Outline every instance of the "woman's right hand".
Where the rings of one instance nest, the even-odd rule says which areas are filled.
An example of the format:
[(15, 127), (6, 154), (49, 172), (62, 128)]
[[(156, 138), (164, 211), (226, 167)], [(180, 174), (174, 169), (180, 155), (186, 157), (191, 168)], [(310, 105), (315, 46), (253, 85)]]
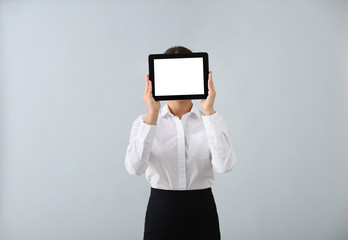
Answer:
[(146, 84), (144, 93), (143, 98), (145, 102), (146, 103), (149, 110), (149, 112), (156, 112), (158, 113), (160, 109), (161, 105), (160, 106), (160, 101), (155, 101), (155, 100), (152, 95), (152, 81), (150, 81), (149, 76), (149, 74), (146, 74)]

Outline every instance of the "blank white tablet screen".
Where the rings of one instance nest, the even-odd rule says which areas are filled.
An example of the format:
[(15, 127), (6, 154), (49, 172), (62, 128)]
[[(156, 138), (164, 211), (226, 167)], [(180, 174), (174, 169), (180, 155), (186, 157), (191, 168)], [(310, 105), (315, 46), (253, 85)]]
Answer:
[(200, 94), (204, 94), (203, 69), (203, 57), (196, 57), (194, 58), (184, 58), (162, 59), (154, 59), (154, 68), (155, 90), (155, 96), (176, 95), (183, 95)]

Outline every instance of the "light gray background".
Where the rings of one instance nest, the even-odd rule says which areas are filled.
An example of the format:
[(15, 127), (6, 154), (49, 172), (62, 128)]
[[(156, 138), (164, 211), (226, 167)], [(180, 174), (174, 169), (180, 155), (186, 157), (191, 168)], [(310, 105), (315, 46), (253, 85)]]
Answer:
[(297, 239), (348, 240), (348, 191), (347, 116), (348, 40), (348, 1), (173, 1), (165, 0), (118, 1), (4, 1), (0, 1), (1, 121), (1, 179), (0, 240), (142, 239), (144, 218), (150, 187), (143, 176), (129, 176), (123, 163), (133, 120), (148, 109), (142, 99), (145, 83), (145, 75), (148, 71), (147, 56), (151, 53), (162, 53), (171, 46), (182, 45), (194, 51), (207, 51), (217, 94), (214, 107), (226, 120), (238, 159), (237, 167), (228, 174), (217, 174), (213, 189), (220, 218), (222, 239), (250, 240)]

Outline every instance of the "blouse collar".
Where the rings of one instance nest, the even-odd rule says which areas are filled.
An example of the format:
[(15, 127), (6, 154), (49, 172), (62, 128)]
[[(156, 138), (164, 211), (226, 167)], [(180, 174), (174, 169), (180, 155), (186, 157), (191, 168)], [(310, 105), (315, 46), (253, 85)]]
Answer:
[[(162, 117), (168, 114), (169, 115), (174, 116), (170, 111), (168, 105), (168, 103), (164, 105), (161, 110), (160, 115)], [(201, 114), (198, 108), (197, 109), (194, 103), (190, 111), (191, 112), (197, 116), (197, 117), (201, 117)]]

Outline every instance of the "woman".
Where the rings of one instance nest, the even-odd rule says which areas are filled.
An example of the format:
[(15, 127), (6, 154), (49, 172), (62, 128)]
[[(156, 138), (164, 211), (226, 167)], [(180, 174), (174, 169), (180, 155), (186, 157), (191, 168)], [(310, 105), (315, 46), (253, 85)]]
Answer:
[[(144, 232), (144, 240), (168, 240), (172, 239), (181, 240), (187, 239), (194, 240), (216, 240), (221, 239), (220, 234), (219, 220), (214, 198), (211, 188), (214, 182), (213, 168), (218, 173), (230, 172), (236, 163), (236, 156), (231, 143), (227, 126), (222, 116), (214, 110), (213, 106), (216, 93), (213, 83), (211, 70), (208, 82), (208, 97), (200, 102), (202, 110), (195, 107), (191, 100), (170, 100), (162, 109), (159, 101), (155, 101), (152, 95), (152, 83), (149, 79), (149, 74), (146, 75), (146, 85), (143, 98), (148, 108), (148, 113), (140, 115), (133, 123), (125, 160), (126, 170), (132, 175), (140, 175), (144, 173), (151, 187), (150, 195), (145, 217)], [(192, 53), (188, 48), (177, 46), (168, 49), (164, 54), (171, 54)]]

